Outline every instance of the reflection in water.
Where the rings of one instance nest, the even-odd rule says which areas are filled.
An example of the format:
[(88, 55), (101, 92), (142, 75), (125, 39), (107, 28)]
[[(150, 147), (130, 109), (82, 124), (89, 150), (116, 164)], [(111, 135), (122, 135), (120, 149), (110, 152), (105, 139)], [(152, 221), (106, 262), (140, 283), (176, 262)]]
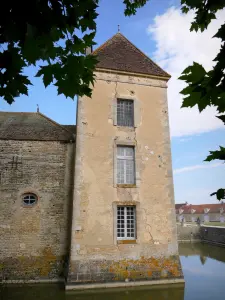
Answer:
[(204, 256), (200, 256), (200, 260), (202, 264), (203, 265), (204, 265), (207, 259), (208, 258)]
[(210, 245), (211, 244), (199, 243), (180, 243), (179, 246), (179, 252), (180, 256), (194, 256), (198, 255), (199, 256), (203, 256), (215, 259), (222, 262), (225, 262), (225, 259), (224, 248), (219, 247)]
[(66, 297), (66, 300), (73, 300), (71, 299), (82, 300), (102, 300), (107, 298), (107, 300), (114, 300), (115, 298), (118, 300), (156, 300), (154, 299), (161, 300), (173, 299), (176, 300), (183, 300), (184, 298), (184, 290), (183, 286), (178, 287), (174, 289), (169, 286), (166, 287), (162, 286), (159, 290), (158, 286), (157, 288), (145, 289), (136, 288), (134, 289), (128, 289), (116, 292), (112, 290), (109, 293), (109, 290), (106, 294), (105, 292), (97, 293), (90, 292), (86, 294), (68, 294), (68, 299)]
[(164, 286), (152, 288), (134, 288), (115, 290), (90, 291), (85, 293), (70, 292), (66, 294), (63, 286), (53, 284), (51, 285), (28, 285), (17, 287), (14, 285), (0, 288), (0, 299), (3, 300), (101, 300), (105, 299), (110, 300), (116, 299), (117, 300), (171, 300), (218, 300), (225, 299), (225, 249), (207, 244), (194, 244), (186, 243), (179, 246), (180, 257), (185, 279), (185, 291), (183, 286)]
[(194, 243), (192, 244), (188, 243), (184, 243), (179, 245), (179, 250), (182, 267), (185, 279), (185, 300), (214, 300), (225, 299), (225, 287), (224, 283), (225, 279), (225, 249), (221, 247), (213, 246), (208, 244)]
[(183, 285), (179, 287), (174, 288), (170, 286), (163, 286), (159, 289), (160, 288), (134, 288), (115, 290), (115, 289), (104, 291), (90, 291), (85, 293), (79, 292), (70, 292), (66, 294), (62, 287), (55, 285), (32, 285), (23, 287), (25, 286), (20, 287), (10, 286), (6, 287), (2, 290), (4, 298), (0, 299), (2, 300), (67, 300), (116, 300), (136, 300), (156, 300), (167, 300), (171, 299), (176, 300), (184, 300), (184, 290)]

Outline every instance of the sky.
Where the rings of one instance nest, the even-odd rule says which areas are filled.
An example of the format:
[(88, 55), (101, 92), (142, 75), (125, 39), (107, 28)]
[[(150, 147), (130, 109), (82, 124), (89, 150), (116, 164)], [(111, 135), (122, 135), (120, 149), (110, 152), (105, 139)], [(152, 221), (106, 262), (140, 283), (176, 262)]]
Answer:
[[(225, 18), (225, 10), (221, 12), (204, 33), (189, 32), (190, 23), (193, 19), (193, 12), (183, 16), (180, 10), (180, 2), (176, 0), (152, 0), (145, 6), (139, 10), (135, 16), (129, 17), (124, 16), (124, 6), (121, 0), (100, 0), (98, 11), (96, 42), (98, 47), (117, 32), (119, 23), (121, 32), (134, 44), (163, 68), (172, 75), (168, 85), (168, 99), (170, 126), (172, 156), (174, 176), (175, 202), (180, 203), (187, 202), (193, 204), (218, 203), (215, 197), (210, 197), (211, 193), (224, 186), (225, 176), (225, 168), (219, 161), (203, 162), (210, 150), (217, 150), (219, 145), (224, 145), (225, 128), (220, 120), (215, 117), (216, 112), (214, 108), (207, 108), (200, 115), (196, 107), (181, 109), (182, 98), (179, 92), (185, 85), (177, 79), (183, 70), (194, 61), (201, 63), (208, 71), (213, 65), (213, 60), (220, 47), (220, 39), (211, 39)], [(41, 112), (61, 124), (75, 124), (76, 110), (76, 100), (66, 99), (63, 95), (58, 96), (56, 88), (52, 86), (45, 89), (41, 79), (33, 77), (37, 71), (33, 66), (25, 70), (34, 85), (29, 88), (29, 96), (21, 96), (10, 106), (0, 98), (0, 111), (35, 111), (38, 103)]]

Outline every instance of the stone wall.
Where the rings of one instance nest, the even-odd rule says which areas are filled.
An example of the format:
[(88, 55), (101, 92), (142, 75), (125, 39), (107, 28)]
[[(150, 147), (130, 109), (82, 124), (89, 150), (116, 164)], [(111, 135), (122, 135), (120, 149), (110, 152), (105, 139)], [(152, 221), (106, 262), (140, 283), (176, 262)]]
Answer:
[[(41, 279), (57, 278), (63, 275), (63, 267), (65, 264), (65, 259), (68, 255), (69, 251), (70, 226), (71, 220), (70, 215), (72, 199), (73, 181), (73, 162), (74, 144), (66, 143), (42, 141), (9, 141), (0, 140), (0, 147), (0, 245), (0, 277), (4, 279), (17, 279), (21, 280), (32, 279)], [(25, 207), (22, 202), (22, 195), (27, 192), (34, 193), (38, 196), (38, 203), (31, 207)]]
[(224, 245), (225, 247), (225, 227), (219, 227), (205, 226), (201, 226), (201, 233), (202, 239), (203, 241), (212, 243)]
[(178, 240), (179, 242), (186, 241), (199, 241), (213, 243), (223, 245), (225, 245), (225, 227), (217, 227), (201, 225), (202, 226), (190, 225), (185, 225), (183, 226), (179, 224), (177, 224), (177, 230)]
[(183, 226), (179, 224), (177, 224), (177, 231), (178, 241), (199, 241), (201, 238), (201, 234), (200, 229), (201, 227), (196, 225), (188, 226), (185, 225)]
[[(168, 115), (166, 82), (162, 80), (101, 72), (96, 72), (96, 81), (91, 100), (87, 97), (79, 98), (78, 103), (75, 186), (74, 193), (73, 216), (70, 269), (68, 283), (124, 281), (163, 278), (182, 278), (178, 252), (171, 159)], [(116, 155), (117, 145), (127, 145), (135, 147), (135, 153), (136, 183), (131, 186), (116, 184)], [(136, 207), (136, 240), (117, 241), (116, 210), (118, 205), (132, 205)], [(131, 128), (117, 126), (116, 119), (116, 104), (117, 98), (134, 100), (134, 110), (135, 126)]]

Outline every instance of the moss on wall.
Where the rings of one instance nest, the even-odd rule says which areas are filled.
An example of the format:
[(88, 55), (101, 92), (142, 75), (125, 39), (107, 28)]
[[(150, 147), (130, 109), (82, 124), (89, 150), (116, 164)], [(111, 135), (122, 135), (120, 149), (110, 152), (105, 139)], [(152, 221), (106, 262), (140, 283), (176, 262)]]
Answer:
[(104, 282), (135, 281), (146, 280), (179, 278), (183, 278), (179, 256), (168, 256), (170, 257), (153, 258), (155, 257), (147, 258), (142, 257), (136, 260), (130, 259), (124, 259), (117, 261), (106, 261), (108, 260), (96, 261), (80, 262), (78, 261), (74, 264), (72, 264), (71, 269), (73, 269), (73, 276), (69, 278), (70, 281), (83, 283), (92, 282)]
[(51, 247), (45, 247), (42, 252), (40, 256), (21, 256), (9, 258), (5, 258), (4, 260), (0, 261), (0, 277), (4, 280), (24, 280), (24, 281), (28, 280), (51, 279), (55, 279), (64, 276), (64, 269), (66, 258), (63, 256), (55, 256), (52, 251)]

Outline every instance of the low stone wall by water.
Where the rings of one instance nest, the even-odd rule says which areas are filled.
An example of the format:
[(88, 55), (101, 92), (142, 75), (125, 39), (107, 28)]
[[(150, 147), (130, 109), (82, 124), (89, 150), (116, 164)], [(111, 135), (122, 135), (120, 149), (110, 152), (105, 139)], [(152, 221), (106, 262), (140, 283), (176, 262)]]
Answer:
[(225, 227), (221, 227), (205, 226), (201, 226), (200, 232), (201, 236), (203, 242), (208, 242), (217, 244), (225, 246)]
[(208, 226), (202, 225), (201, 226), (195, 225), (184, 224), (183, 227), (181, 224), (177, 224), (177, 230), (178, 240), (179, 242), (192, 241), (192, 242), (199, 241), (212, 243), (225, 246), (225, 227)]
[(200, 241), (201, 239), (201, 233), (200, 229), (201, 227), (197, 225), (189, 225), (185, 224), (182, 226), (181, 224), (177, 224), (177, 230), (178, 240), (179, 242), (190, 241)]

